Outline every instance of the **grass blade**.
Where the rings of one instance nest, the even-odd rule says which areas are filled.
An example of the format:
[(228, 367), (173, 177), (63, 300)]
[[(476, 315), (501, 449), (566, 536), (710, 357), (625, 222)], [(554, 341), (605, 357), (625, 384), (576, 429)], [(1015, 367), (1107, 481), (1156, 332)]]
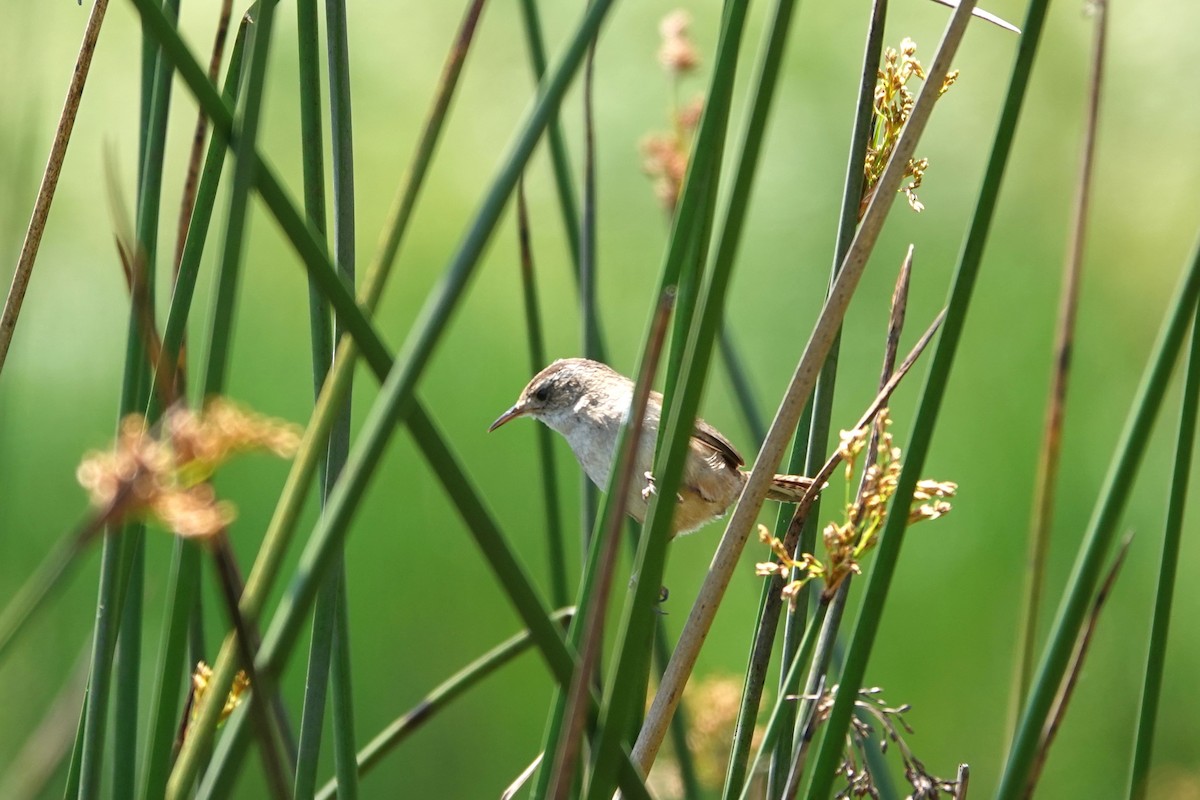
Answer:
[(555, 800), (565, 799), (575, 782), (575, 768), (582, 746), (583, 726), (593, 674), (597, 669), (602, 650), (604, 621), (607, 613), (620, 540), (620, 532), (637, 462), (636, 457), (640, 442), (652, 385), (657, 371), (674, 297), (669, 290), (660, 299), (641, 361), (625, 431), (621, 435), (618, 460), (613, 465), (612, 487), (607, 497), (602, 523), (599, 558), (591, 568), (596, 570), (593, 595), (589, 600), (579, 635), (580, 646), (578, 663), (567, 691), (560, 736), (549, 771), (551, 775), (547, 795)]
[(1147, 658), (1130, 778), (1129, 797), (1133, 800), (1141, 800), (1148, 796), (1150, 768), (1155, 736), (1155, 726), (1159, 706), (1181, 540), (1185, 507), (1195, 440), (1197, 412), (1200, 407), (1200, 313), (1193, 318), (1189, 357), (1184, 387), (1174, 468), (1167, 507), (1167, 515)]
[[(834, 283), (854, 236), (859, 219), (863, 194), (865, 158), (873, 127), (874, 104), (887, 12), (887, 0), (875, 0), (869, 18), (840, 206), (835, 246), (830, 272), (830, 287)], [(796, 464), (793, 469), (807, 475), (814, 474), (827, 453), (840, 345), (840, 330), (823, 366), (811, 404), (811, 415), (805, 430), (803, 466)], [(811, 590), (805, 590), (786, 616), (782, 663), (790, 663), (809, 616), (808, 609)], [(773, 794), (781, 793), (791, 758), (792, 741), (787, 737), (779, 737), (770, 767), (769, 791)], [(820, 517), (820, 496), (816, 495), (811, 510), (805, 510), (805, 522), (795, 540), (793, 556), (815, 551), (817, 522)], [(795, 705), (783, 709), (787, 723), (793, 726)], [(788, 509), (780, 509), (777, 529), (788, 523), (783, 523)], [(793, 457), (798, 456), (800, 442), (798, 436)]]
[[(146, 800), (162, 797), (165, 791), (178, 721), (180, 688), (189, 670), (184, 661), (189, 631), (198, 623), (195, 612), (199, 605), (200, 549), (177, 536), (173, 549), (156, 689), (154, 693), (141, 796)], [(180, 356), (204, 245), (208, 232), (227, 147), (219, 132), (213, 131), (192, 206), (192, 213), (177, 272), (157, 371), (175, 370)], [(236, 99), (247, 27), (243, 20), (235, 38), (224, 89), (224, 97), (231, 102)], [(177, 374), (161, 383), (183, 390)]]
[[(569, 595), (567, 584), (567, 568), (563, 525), (552, 431), (545, 426), (536, 426), (546, 520), (547, 545), (551, 601), (556, 605), (565, 605)], [(531, 374), (535, 374), (548, 363), (543, 339), (541, 318), (538, 301), (529, 222), (524, 190), (522, 182), (517, 188), (517, 219), (521, 266), (521, 274)]]
[[(305, 216), (308, 223), (323, 240), (326, 232), (325, 172), (322, 124), (321, 73), (317, 0), (301, 0), (297, 4), (297, 26), (302, 166)], [(340, 567), (333, 572), (323, 588), (314, 613), (302, 709), (301, 724), (292, 794), (298, 798), (311, 798), (314, 792), (323, 727), (331, 652), (333, 607), (327, 589), (330, 581), (339, 582), (344, 569)], [(314, 281), (309, 279), (310, 345), (314, 393), (318, 397), (330, 366), (333, 342), (328, 305)], [(321, 504), (326, 501), (332, 457), (327, 439), (319, 449), (318, 464)], [(342, 402), (334, 428), (342, 428), (349, 402)]]
[[(357, 771), (360, 776), (367, 773), (408, 737), (456, 699), (533, 646), (533, 637), (526, 629), (503, 642), (468, 665), (427, 694), (416, 706), (395, 720), (369, 742), (357, 756)], [(335, 778), (324, 785), (317, 795), (317, 800), (330, 800), (339, 796), (339, 781)], [(563, 608), (551, 615), (555, 621), (561, 623), (568, 621), (574, 614), (574, 608)]]
[(1067, 668), (1076, 639), (1083, 623), (1120, 515), (1126, 502), (1184, 336), (1186, 326), (1200, 296), (1200, 248), (1199, 244), (1178, 288), (1133, 404), (1075, 563), (1029, 698), (1023, 710), (998, 792), (1003, 799), (1025, 793), (1043, 726)]

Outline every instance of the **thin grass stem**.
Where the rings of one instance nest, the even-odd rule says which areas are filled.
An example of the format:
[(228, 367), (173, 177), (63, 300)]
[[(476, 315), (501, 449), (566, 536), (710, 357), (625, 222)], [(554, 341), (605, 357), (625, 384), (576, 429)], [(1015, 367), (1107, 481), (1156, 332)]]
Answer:
[[(533, 639), (527, 629), (511, 637), (466, 666), (431, 691), (411, 709), (396, 719), (378, 734), (357, 754), (357, 771), (359, 776), (367, 774), (412, 734), (461, 696), (533, 646)], [(318, 800), (331, 800), (340, 796), (338, 779), (334, 778), (325, 784), (316, 796)], [(568, 621), (573, 615), (575, 609), (568, 607), (554, 612), (551, 619), (560, 623)]]
[[(536, 426), (546, 522), (548, 565), (551, 602), (559, 606), (566, 605), (569, 596), (563, 522), (552, 431), (544, 425)], [(547, 364), (535, 273), (528, 210), (522, 181), (517, 188), (517, 222), (524, 307), (531, 374), (535, 374)]]
[[(868, 22), (857, 97), (851, 128), (850, 142), (829, 283), (832, 288), (851, 243), (859, 220), (863, 190), (865, 155), (872, 128), (873, 108), (887, 12), (887, 0), (875, 0)], [(840, 330), (823, 367), (813, 396), (804, 445), (803, 474), (812, 475), (827, 453), (840, 343)], [(789, 663), (808, 622), (808, 607), (810, 591), (806, 590), (786, 616), (781, 663)], [(787, 737), (779, 737), (769, 770), (768, 791), (777, 796), (783, 789), (791, 758), (792, 741)], [(816, 524), (819, 517), (820, 496), (816, 494), (811, 508), (804, 511), (805, 522), (795, 536), (793, 558), (804, 552), (813, 552), (816, 540)], [(796, 705), (784, 707), (785, 723), (794, 726)], [(779, 515), (781, 524), (788, 509), (781, 509)]]
[(593, 674), (597, 670), (602, 648), (604, 627), (620, 543), (620, 529), (626, 513), (628, 496), (632, 486), (647, 408), (665, 339), (674, 297), (673, 292), (668, 291), (660, 298), (642, 358), (625, 429), (621, 441), (602, 520), (600, 558), (592, 568), (597, 571), (594, 592), (586, 607), (584, 623), (581, 628), (578, 663), (567, 691), (560, 737), (555, 747), (547, 794), (553, 800), (564, 800), (575, 782), (575, 769), (582, 746), (583, 731)]
[[(326, 0), (326, 20), (330, 91), (331, 144), (333, 168), (334, 223), (335, 250), (339, 275), (348, 286), (354, 287), (356, 273), (354, 163), (349, 41), (345, 0)], [(321, 605), (333, 605), (332, 612), (323, 612), (331, 618), (332, 632), (329, 643), (332, 653), (330, 677), (333, 692), (332, 717), (335, 768), (345, 799), (352, 800), (358, 796), (353, 700), (347, 580), (343, 553), (342, 564), (331, 572), (321, 593), (329, 597), (314, 611), (314, 628), (323, 618)], [(344, 467), (350, 446), (351, 389), (348, 385), (342, 409), (331, 433), (327, 472), (323, 494), (325, 499)], [(341, 340), (347, 332), (340, 318), (334, 325), (334, 341)]]
[[(202, 111), (197, 113), (197, 120), (193, 133), (192, 145), (189, 154), (177, 226), (176, 251), (173, 263), (177, 277), (184, 255), (185, 244), (191, 224), (199, 186), (201, 167), (205, 152), (205, 142), (208, 130), (208, 118)], [(208, 75), (210, 81), (216, 85), (219, 78), (232, 10), (232, 0), (222, 0), (218, 15), (213, 45), (210, 57)]]
[(1056, 327), (1053, 364), (1035, 480), (1033, 505), (1028, 544), (1026, 587), (1016, 655), (1014, 682), (1010, 705), (1011, 727), (1028, 692), (1033, 670), (1045, 577), (1046, 558), (1052, 530), (1063, 428), (1087, 231), (1089, 219), (1106, 46), (1107, 18), (1105, 1), (1091, 4), (1095, 27), (1079, 174), (1074, 196), (1073, 221), (1063, 265), (1062, 287)]
[(1066, 675), (1043, 730), (1036, 757), (1031, 769), (1029, 781), (1026, 788), (1026, 797), (1033, 797), (1052, 744), (1065, 718), (1066, 712), (1080, 678), (1101, 614), (1124, 564), (1133, 536), (1130, 531), (1121, 542), (1111, 565), (1093, 600), (1087, 620), (1081, 631)]
[[(604, 708), (586, 796), (592, 800), (612, 797), (614, 766), (635, 715), (642, 711), (647, 689), (655, 603), (660, 589), (675, 507), (674, 497), (680, 482), (712, 347), (696, 349), (691, 342), (675, 337), (668, 361), (664, 405), (653, 472), (657, 491), (651, 499), (633, 569), (636, 578), (627, 595), (613, 659), (616, 666), (606, 683)], [(699, 274), (715, 204), (716, 188), (747, 7), (736, 3), (725, 6), (710, 90), (693, 148), (660, 281), (660, 289), (687, 283), (686, 273)], [(695, 314), (695, 298), (677, 297), (676, 327)]]
[[(839, 630), (854, 575), (849, 574), (830, 599), (826, 588), (821, 600), (830, 604), (805, 686), (805, 698), (795, 719), (794, 754), (787, 772), (781, 795), (786, 800), (795, 797), (799, 789), (804, 763), (814, 726), (813, 718), (822, 688), (827, 684), (831, 665), (834, 659)], [(901, 266), (892, 297), (879, 386), (880, 395), (886, 394), (897, 382), (896, 359), (906, 316), (914, 248), (910, 245)], [(875, 424), (865, 451), (868, 461), (864, 464), (856, 496), (860, 504), (866, 487), (870, 465), (876, 463), (880, 426)], [(807, 521), (812, 520), (818, 507), (814, 504), (803, 508)], [(909, 357), (900, 371), (900, 379), (914, 360)], [(928, 333), (921, 341), (926, 343), (932, 337)], [(940, 324), (936, 320), (931, 331)], [(917, 353), (925, 346), (920, 344)]]
[[(150, 362), (139, 365), (137, 408), (149, 405), (153, 397), (150, 380), (151, 366), (156, 352), (150, 341), (156, 336), (154, 302), (163, 170), (171, 95), (172, 69), (165, 58), (161, 58), (151, 36), (143, 32), (143, 78), (141, 143), (136, 223), (136, 257), (143, 268), (136, 275), (131, 267), (131, 315), (143, 329), (136, 334), (140, 338), (143, 356)], [(145, 559), (144, 528), (136, 525), (122, 534), (133, 537), (132, 560), (127, 566), (129, 577), (115, 655), (116, 665), (113, 730), (113, 758), (110, 790), (113, 797), (132, 797), (136, 791), (138, 727), (139, 718)], [(180, 0), (166, 0), (162, 8), (173, 26), (178, 18)]]
[[(581, 241), (580, 218), (570, 164), (570, 158), (559, 117), (556, 113), (548, 123), (547, 137), (555, 183), (571, 260), (577, 280), (581, 275)], [(539, 12), (535, 0), (521, 0), (522, 19), (526, 42), (535, 79), (540, 85), (544, 80), (548, 65)], [(600, 341), (603, 337), (597, 334), (596, 339)]]
[(1195, 441), (1197, 415), (1200, 410), (1200, 314), (1194, 316), (1181, 410), (1172, 480), (1167, 503), (1167, 514), (1147, 656), (1147, 661), (1130, 773), (1129, 796), (1131, 800), (1144, 800), (1148, 795), (1151, 762), (1154, 748), (1156, 722), (1159, 707), (1181, 541), (1185, 508)]
[[(189, 672), (185, 659), (185, 648), (191, 651), (187, 663), (194, 668), (200, 657), (189, 641), (200, 622), (198, 614), (201, 604), (199, 591), (201, 562), (199, 548), (177, 536), (173, 548), (160, 655), (152, 704), (150, 729), (144, 761), (141, 798), (150, 800), (164, 796), (171, 762), (176, 730), (180, 727), (178, 717), (180, 688)], [(181, 256), (176, 268), (175, 282), (154, 383), (158, 386), (170, 386), (179, 397), (184, 395), (180, 368), (185, 334), (204, 245), (208, 232), (228, 145), (219, 132), (214, 130), (192, 204), (192, 214)], [(223, 95), (230, 103), (236, 98), (243, 59), (247, 23), (243, 20), (235, 36)]]
[[(304, 208), (307, 222), (323, 240), (326, 232), (325, 176), (318, 10), (316, 0), (300, 0), (297, 4), (297, 27), (300, 118)], [(301, 799), (312, 797), (316, 786), (320, 747), (322, 741), (331, 652), (333, 599), (323, 588), (316, 606), (311, 633), (295, 773), (292, 795)], [(309, 278), (310, 347), (314, 397), (319, 396), (332, 360), (333, 339), (328, 305), (314, 279)], [(319, 500), (324, 504), (329, 484), (328, 473), (332, 456), (326, 440), (318, 461)], [(338, 581), (343, 570), (339, 567), (331, 574), (330, 581)], [(343, 403), (338, 413), (338, 421), (343, 418), (347, 404)]]
[(789, 730), (784, 708), (795, 703), (800, 680), (801, 671), (811, 658), (817, 641), (817, 632), (822, 629), (822, 622), (829, 605), (821, 602), (814, 609), (814, 615), (791, 662), (784, 671), (785, 678), (773, 709), (767, 720), (758, 753), (744, 774), (743, 781), (736, 796), (744, 800), (752, 796), (755, 776), (765, 769), (777, 739)]

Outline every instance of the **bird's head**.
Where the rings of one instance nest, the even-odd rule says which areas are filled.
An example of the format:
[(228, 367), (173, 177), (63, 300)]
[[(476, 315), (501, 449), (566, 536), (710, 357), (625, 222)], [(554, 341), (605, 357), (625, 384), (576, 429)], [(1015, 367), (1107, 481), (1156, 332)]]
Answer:
[(491, 424), (489, 432), (518, 417), (529, 416), (538, 419), (553, 428), (561, 430), (566, 418), (575, 414), (582, 399), (591, 392), (603, 391), (609, 386), (624, 380), (620, 375), (602, 363), (582, 358), (559, 359), (539, 372), (520, 393), (516, 403)]

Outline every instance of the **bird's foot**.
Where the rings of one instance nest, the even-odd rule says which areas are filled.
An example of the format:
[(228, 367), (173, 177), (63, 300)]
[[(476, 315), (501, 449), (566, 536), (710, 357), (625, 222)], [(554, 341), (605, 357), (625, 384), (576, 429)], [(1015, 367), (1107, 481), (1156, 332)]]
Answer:
[(651, 472), (647, 471), (643, 474), (646, 481), (646, 486), (641, 491), (642, 499), (648, 502), (652, 495), (656, 494), (655, 480)]

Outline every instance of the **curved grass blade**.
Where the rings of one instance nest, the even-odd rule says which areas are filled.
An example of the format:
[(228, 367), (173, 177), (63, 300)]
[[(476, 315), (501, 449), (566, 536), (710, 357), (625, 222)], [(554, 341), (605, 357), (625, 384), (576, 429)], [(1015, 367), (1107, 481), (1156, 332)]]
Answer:
[[(533, 646), (533, 639), (529, 631), (525, 630), (509, 638), (468, 665), (434, 689), (413, 708), (395, 720), (369, 742), (357, 756), (357, 775), (365, 775), (413, 733), (456, 699)], [(340, 796), (338, 779), (327, 782), (316, 796), (317, 800), (330, 800)], [(553, 613), (552, 619), (559, 623), (570, 621), (575, 609), (568, 606)]]
[[(304, 706), (304, 719), (300, 756), (297, 760), (295, 797), (311, 797), (315, 791), (317, 760), (323, 727), (326, 686), (332, 682), (333, 695), (334, 761), (345, 798), (357, 797), (347, 602), (344, 556), (339, 553), (338, 562), (319, 591), (314, 611)], [(334, 184), (335, 247), (339, 274), (349, 287), (354, 285), (355, 246), (354, 193), (351, 104), (345, 7), (340, 0), (326, 0), (330, 86), (330, 110)], [(334, 340), (329, 339), (328, 308), (314, 286), (310, 285), (315, 393), (318, 397), (332, 358), (332, 343), (344, 333), (340, 325), (334, 330)], [(320, 500), (324, 506), (331, 487), (344, 466), (350, 438), (350, 387), (331, 432)], [(310, 106), (316, 107), (316, 131), (307, 137), (307, 148), (315, 149), (320, 163), (320, 88), (307, 83)], [(314, 190), (308, 193), (324, 200), (324, 169), (317, 169), (308, 181)], [(323, 227), (323, 206), (310, 205), (310, 219), (318, 213)], [(316, 42), (315, 18), (308, 41)], [(319, 63), (314, 52), (310, 54), (313, 63)], [(315, 17), (315, 4), (310, 14)]]

